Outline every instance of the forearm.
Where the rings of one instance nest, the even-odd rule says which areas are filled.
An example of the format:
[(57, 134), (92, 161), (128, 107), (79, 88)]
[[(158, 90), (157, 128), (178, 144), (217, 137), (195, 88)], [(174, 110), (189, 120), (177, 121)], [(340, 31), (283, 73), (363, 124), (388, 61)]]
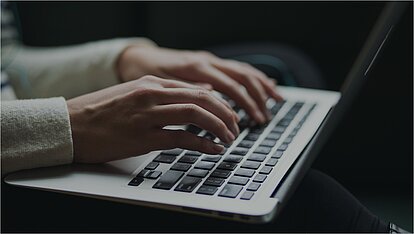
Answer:
[(91, 92), (119, 83), (119, 79), (116, 70), (116, 62), (118, 57), (127, 47), (132, 45), (143, 46), (152, 46), (156, 44), (144, 38), (129, 38), (127, 39), (116, 39), (93, 42), (80, 45), (51, 48), (45, 48), (17, 47), (16, 52), (11, 64), (7, 67), (7, 71), (10, 77), (11, 83), (18, 98), (34, 98), (60, 96), (68, 98)]
[(2, 175), (11, 172), (26, 169), (67, 164), (73, 162), (73, 147), (69, 117), (66, 102), (63, 98), (49, 98), (47, 99), (26, 100), (12, 101), (3, 101), (1, 108), (1, 155)]

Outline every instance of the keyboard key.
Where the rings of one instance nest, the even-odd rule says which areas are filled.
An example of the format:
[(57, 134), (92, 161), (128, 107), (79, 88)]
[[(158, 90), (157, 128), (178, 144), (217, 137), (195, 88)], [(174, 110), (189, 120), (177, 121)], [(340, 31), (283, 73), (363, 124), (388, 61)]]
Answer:
[(252, 182), (248, 185), (247, 190), (252, 191), (257, 191), (261, 185), (260, 183), (259, 183)]
[(204, 137), (205, 138), (209, 140), (214, 141), (217, 137), (213, 134), (209, 132), (208, 131)]
[(202, 161), (200, 162), (198, 162), (195, 166), (195, 168), (210, 170), (215, 166), (215, 163)]
[(224, 160), (226, 162), (231, 162), (238, 163), (244, 158), (241, 156), (233, 155), (229, 155), (225, 157)]
[(245, 140), (241, 141), (238, 145), (238, 147), (244, 148), (248, 148), (248, 149), (252, 147), (253, 146), (255, 142), (254, 141)]
[(254, 192), (249, 191), (245, 191), (240, 198), (241, 199), (245, 200), (249, 200), (253, 197), (254, 193)]
[(267, 176), (262, 174), (258, 174), (254, 177), (253, 182), (256, 182), (260, 183), (264, 182), (267, 177)]
[(265, 127), (266, 126), (256, 126), (250, 129), (250, 133), (253, 133), (260, 134), (264, 131)]
[(228, 182), (228, 183), (233, 184), (246, 185), (248, 183), (249, 179), (249, 178), (237, 176), (232, 176)]
[(272, 110), (270, 110), (273, 115), (276, 115), (281, 108), (284, 104), (284, 102), (279, 102), (275, 104), (271, 109)]
[(152, 171), (146, 175), (145, 178), (152, 179), (156, 179), (163, 173), (160, 171)]
[(271, 172), (273, 168), (269, 166), (265, 166), (258, 172), (261, 174), (267, 174), (265, 175), (270, 174), (270, 172)]
[(221, 162), (217, 168), (219, 169), (230, 170), (231, 170), (231, 171), (235, 169), (237, 166), (237, 164), (236, 163), (226, 162), (222, 162), (222, 164)]
[(144, 168), (150, 170), (155, 170), (159, 165), (159, 163), (157, 162), (151, 162)]
[(281, 134), (276, 132), (272, 132), (264, 139), (271, 140), (276, 140), (280, 139), (281, 135)]
[(246, 116), (242, 118), (238, 124), (240, 131), (241, 132), (245, 129), (251, 126), (251, 120)]
[(144, 177), (150, 173), (150, 170), (144, 169), (142, 170), (138, 173), (136, 177)]
[(196, 177), (186, 176), (180, 182), (175, 189), (175, 191), (188, 192), (192, 192), (195, 188), (200, 183), (202, 179)]
[(287, 137), (284, 141), (284, 143), (288, 144), (292, 142), (293, 138), (294, 137), (289, 135), (289, 137)]
[(244, 168), (253, 169), (257, 169), (259, 168), (261, 164), (260, 162), (250, 161), (245, 161), (242, 165), (241, 167)]
[(284, 127), (286, 128), (290, 123), (291, 121), (284, 119), (283, 119), (279, 121), (277, 125), (277, 126)]
[(293, 120), (296, 114), (297, 113), (287, 113), (284, 117), (285, 120), (289, 120), (289, 121)]
[(256, 141), (260, 136), (260, 134), (250, 133), (243, 139), (245, 140)]
[(287, 127), (277, 126), (270, 132), (275, 133), (279, 133), (280, 134), (284, 132), (286, 128)]
[(248, 157), (248, 160), (253, 161), (263, 162), (265, 160), (266, 156), (267, 155), (262, 154), (258, 154), (254, 153)]
[(199, 177), (203, 178), (206, 177), (209, 172), (208, 170), (198, 169), (193, 169), (187, 174), (190, 176)]
[(141, 184), (144, 180), (143, 178), (138, 178), (136, 177), (132, 179), (128, 184), (130, 186), (137, 186)]
[(213, 177), (208, 177), (204, 183), (204, 185), (214, 186), (219, 187), (224, 183), (225, 179)]
[(202, 161), (216, 162), (220, 161), (221, 157), (220, 155), (205, 155), (202, 157)]
[(152, 161), (157, 162), (170, 164), (175, 161), (176, 157), (177, 156), (167, 155), (161, 154), (159, 155)]
[(188, 153), (187, 151), (185, 155), (197, 156), (201, 156), (203, 154), (201, 152), (195, 151), (188, 151)]
[(259, 144), (262, 146), (266, 146), (273, 147), (276, 143), (278, 141), (274, 140), (264, 139), (266, 140), (264, 140)]
[(168, 190), (172, 188), (175, 184), (184, 174), (184, 172), (171, 170), (168, 170), (165, 174), (164, 173), (158, 181), (157, 181), (153, 187), (153, 188), (162, 189)]
[(298, 130), (295, 129), (293, 130), (292, 131), (289, 135), (288, 137), (292, 137), (292, 139), (295, 135), (296, 137), (296, 135), (298, 131)]
[(249, 149), (242, 148), (238, 148), (238, 147), (234, 149), (232, 149), (234, 150), (230, 153), (238, 155), (243, 155), (243, 156), (247, 154), (248, 150)]
[(279, 161), (275, 158), (270, 158), (266, 163), (265, 165), (268, 166), (275, 166), (277, 163)]
[(255, 149), (254, 153), (266, 154), (270, 153), (270, 152), (272, 148), (264, 146), (260, 146)]
[(182, 171), (186, 172), (187, 171), (191, 168), (191, 164), (177, 162), (177, 163), (174, 164), (171, 168), (171, 170), (175, 170)]
[(224, 178), (228, 178), (230, 176), (231, 172), (226, 170), (223, 170), (217, 169), (213, 171), (211, 175), (213, 177)]
[(225, 185), (223, 189), (220, 191), (219, 196), (233, 198), (237, 197), (238, 193), (239, 194), (243, 187), (238, 185), (234, 185), (229, 184)]
[(285, 151), (287, 149), (288, 145), (289, 144), (283, 143), (279, 146), (278, 151)]
[(190, 126), (189, 124), (186, 130), (187, 131), (196, 135), (198, 135), (202, 130), (202, 129), (194, 125), (190, 124)]
[(243, 176), (248, 177), (252, 177), (254, 175), (255, 171), (250, 169), (246, 169), (240, 168), (235, 172), (235, 175)]
[(218, 188), (213, 186), (202, 185), (197, 191), (196, 193), (199, 194), (209, 195), (213, 195), (217, 192)]
[(174, 149), (169, 150), (165, 150), (161, 153), (164, 154), (176, 156), (180, 155), (183, 151), (183, 149), (176, 148)]
[(282, 151), (277, 150), (272, 156), (272, 158), (274, 158), (278, 159), (282, 156), (284, 152)]
[(193, 164), (194, 163), (198, 160), (198, 157), (196, 156), (191, 156), (185, 155), (181, 157), (178, 161), (178, 162), (187, 163)]

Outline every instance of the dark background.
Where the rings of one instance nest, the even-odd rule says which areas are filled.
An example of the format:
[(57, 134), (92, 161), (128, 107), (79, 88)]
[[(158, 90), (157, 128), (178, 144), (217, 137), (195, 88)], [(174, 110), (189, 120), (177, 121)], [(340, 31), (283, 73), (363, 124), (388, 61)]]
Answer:
[[(379, 2), (192, 2), (18, 2), (16, 6), (20, 15), (23, 43), (33, 46), (53, 46), (75, 44), (94, 40), (118, 37), (141, 36), (148, 37), (161, 46), (188, 49), (200, 49), (219, 45), (243, 42), (273, 42), (295, 47), (311, 57), (322, 74), (328, 89), (339, 90), (340, 86), (385, 2)], [(362, 92), (315, 163), (315, 167), (337, 179), (374, 212), (384, 218), (398, 223), (408, 229), (412, 230), (413, 160), (413, 102), (413, 27), (412, 2), (394, 32), (377, 63), (374, 67)], [(34, 221), (23, 220), (6, 213), (11, 218), (3, 219), (3, 226), (9, 230), (30, 230), (36, 226)], [(6, 194), (2, 193), (2, 203), (5, 203)], [(39, 198), (44, 193), (38, 191)]]

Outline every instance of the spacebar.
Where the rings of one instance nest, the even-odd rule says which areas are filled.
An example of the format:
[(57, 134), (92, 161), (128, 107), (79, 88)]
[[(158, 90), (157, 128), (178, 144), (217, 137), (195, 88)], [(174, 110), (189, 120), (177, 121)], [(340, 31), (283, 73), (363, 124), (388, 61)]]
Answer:
[(170, 170), (160, 177), (160, 178), (155, 184), (153, 187), (154, 188), (167, 190), (171, 189), (184, 174), (184, 172), (178, 171)]

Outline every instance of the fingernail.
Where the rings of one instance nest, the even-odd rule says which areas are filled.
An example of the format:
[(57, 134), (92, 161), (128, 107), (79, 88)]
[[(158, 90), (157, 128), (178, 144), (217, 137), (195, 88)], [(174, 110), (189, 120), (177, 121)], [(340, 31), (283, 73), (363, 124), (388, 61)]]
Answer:
[(234, 125), (233, 124), (230, 128), (231, 132), (233, 135), (234, 136), (238, 135), (237, 134), (237, 131)]
[(256, 116), (259, 120), (260, 123), (264, 123), (266, 121), (264, 115), (262, 113), (258, 112), (256, 112)]
[(236, 122), (240, 122), (240, 118), (236, 112), (234, 112), (234, 115), (236, 119)]
[(239, 124), (238, 126), (235, 122), (234, 127), (236, 130), (236, 135), (237, 137), (240, 133), (240, 131)]
[(266, 110), (265, 114), (266, 113), (267, 120), (270, 121), (272, 117), (272, 116), (269, 110)]
[(231, 133), (228, 129), (227, 131), (227, 133), (226, 137), (228, 142), (233, 142), (235, 138), (235, 137), (232, 132)]
[(239, 129), (238, 125), (235, 123), (233, 124), (233, 128), (235, 136), (238, 136), (240, 132)]
[(215, 152), (220, 153), (224, 151), (224, 146), (219, 144), (214, 144), (213, 149)]

